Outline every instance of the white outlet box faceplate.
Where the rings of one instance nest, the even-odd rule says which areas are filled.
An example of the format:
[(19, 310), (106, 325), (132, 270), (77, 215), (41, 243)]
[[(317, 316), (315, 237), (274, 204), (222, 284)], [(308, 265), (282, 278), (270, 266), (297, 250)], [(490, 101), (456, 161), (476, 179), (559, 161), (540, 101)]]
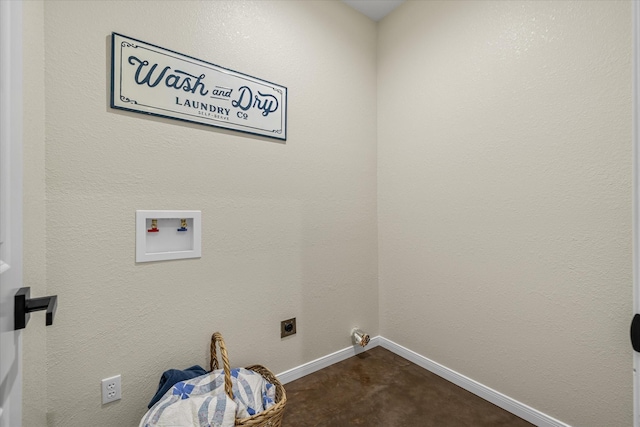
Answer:
[(121, 377), (122, 376), (118, 375), (113, 377), (107, 378), (102, 380), (102, 403), (104, 404), (121, 399)]
[(201, 211), (192, 211), (180, 210), (176, 211), (160, 210), (136, 210), (136, 262), (144, 262), (191, 258), (201, 258)]

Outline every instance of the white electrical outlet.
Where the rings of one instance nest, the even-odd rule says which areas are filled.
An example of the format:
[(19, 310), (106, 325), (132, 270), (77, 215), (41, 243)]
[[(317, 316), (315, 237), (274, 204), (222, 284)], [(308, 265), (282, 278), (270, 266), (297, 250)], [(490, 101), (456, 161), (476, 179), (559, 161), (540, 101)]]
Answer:
[(113, 377), (107, 378), (102, 380), (102, 403), (104, 404), (121, 399), (121, 377), (122, 376), (118, 375)]

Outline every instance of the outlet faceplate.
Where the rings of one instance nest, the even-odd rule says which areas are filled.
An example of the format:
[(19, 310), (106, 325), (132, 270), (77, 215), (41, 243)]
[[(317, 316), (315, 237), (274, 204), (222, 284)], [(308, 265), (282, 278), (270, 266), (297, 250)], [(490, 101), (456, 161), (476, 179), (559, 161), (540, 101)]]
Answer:
[(281, 321), (281, 338), (283, 338), (291, 335), (296, 334), (296, 318), (292, 318), (287, 320)]
[(107, 378), (102, 380), (102, 403), (104, 404), (112, 402), (121, 399), (121, 377), (122, 376), (118, 375), (113, 377)]

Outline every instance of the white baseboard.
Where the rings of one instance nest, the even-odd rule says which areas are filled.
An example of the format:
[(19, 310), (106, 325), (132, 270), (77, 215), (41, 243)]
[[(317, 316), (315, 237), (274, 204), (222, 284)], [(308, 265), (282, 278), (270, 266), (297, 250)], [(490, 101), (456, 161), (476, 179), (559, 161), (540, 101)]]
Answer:
[(447, 380), (513, 414), (539, 427), (570, 427), (570, 426), (525, 404), (507, 396), (457, 372), (450, 369), (417, 353), (383, 337), (379, 337), (379, 345), (384, 348), (414, 363)]
[(377, 336), (372, 338), (366, 348), (366, 349), (359, 346), (351, 346), (328, 355), (309, 362), (276, 375), (282, 384), (288, 383), (327, 367), (356, 355), (362, 353), (368, 349), (379, 346), (379, 337)]
[(474, 394), (519, 417), (539, 427), (570, 427), (570, 426), (525, 404), (503, 394), (425, 357), (394, 342), (379, 336), (372, 338), (366, 349), (356, 346), (349, 347), (320, 358), (284, 372), (277, 375), (278, 379), (284, 384), (293, 381), (370, 349), (374, 347), (380, 346), (453, 383)]

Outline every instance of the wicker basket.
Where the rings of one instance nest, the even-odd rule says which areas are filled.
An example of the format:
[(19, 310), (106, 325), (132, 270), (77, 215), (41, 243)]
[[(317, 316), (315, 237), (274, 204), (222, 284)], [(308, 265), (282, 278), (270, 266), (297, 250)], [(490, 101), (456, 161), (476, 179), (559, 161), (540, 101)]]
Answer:
[[(276, 387), (276, 391), (275, 404), (268, 409), (253, 416), (235, 420), (235, 425), (245, 427), (281, 427), (286, 401), (286, 396), (285, 389), (273, 373), (263, 366), (259, 365), (254, 365), (246, 368), (259, 374)], [(219, 332), (215, 332), (212, 336), (210, 349), (211, 353), (210, 370), (219, 369), (216, 346), (219, 346), (222, 360), (222, 368), (224, 372), (225, 387), (225, 391), (229, 398), (234, 399), (231, 379), (230, 366), (225, 343), (222, 336)]]

